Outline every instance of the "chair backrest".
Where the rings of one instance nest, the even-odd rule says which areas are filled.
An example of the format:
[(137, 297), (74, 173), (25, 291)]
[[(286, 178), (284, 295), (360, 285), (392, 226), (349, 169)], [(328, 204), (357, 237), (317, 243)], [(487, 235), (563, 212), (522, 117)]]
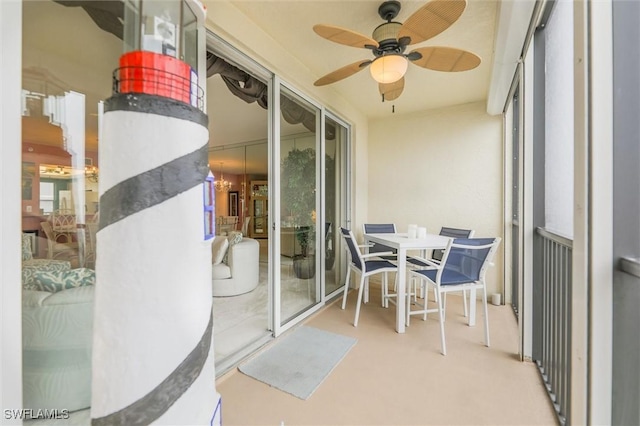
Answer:
[[(442, 227), (440, 231), (439, 235), (444, 236), (455, 238), (472, 238), (474, 234), (474, 230), (456, 228), (446, 227)], [(432, 259), (437, 261), (441, 261), (445, 250), (433, 250)]]
[(49, 219), (53, 231), (58, 232), (75, 232), (76, 228), (76, 216), (72, 210), (64, 209), (58, 209), (60, 210), (55, 210), (50, 214)]
[(87, 223), (86, 226), (87, 233), (86, 234), (88, 242), (89, 249), (88, 249), (90, 253), (95, 253), (96, 249), (97, 237), (98, 225), (99, 224), (91, 222), (93, 223)]
[(329, 242), (331, 239), (331, 235), (332, 223), (330, 222), (325, 222), (325, 241), (326, 247), (324, 248), (328, 249), (329, 247)]
[(51, 223), (47, 221), (43, 222), (41, 222), (41, 226), (45, 234), (47, 240), (47, 244), (48, 256), (50, 259), (53, 255), (53, 252), (55, 243), (55, 239), (53, 231), (51, 225)]
[[(396, 227), (394, 223), (378, 224), (369, 223), (365, 223), (363, 226), (363, 231), (365, 234), (372, 233), (396, 233)], [(369, 253), (386, 252), (390, 252), (397, 253), (397, 250), (382, 244), (375, 243), (371, 247), (367, 248)]]
[(446, 227), (442, 227), (440, 231), (439, 235), (446, 236), (456, 238), (472, 238), (474, 234), (474, 230)]
[(368, 223), (363, 224), (363, 229), (364, 233), (396, 233), (396, 227), (394, 223), (378, 224)]
[(464, 276), (465, 282), (469, 282), (483, 280), (487, 269), (490, 264), (500, 242), (501, 238), (455, 238), (448, 246), (443, 256), (442, 263), (442, 267), (438, 272), (443, 285), (447, 284), (445, 277), (450, 272), (454, 273), (458, 278), (460, 273)]
[(47, 221), (43, 222), (41, 222), (41, 226), (44, 232), (47, 239), (53, 241), (54, 237), (53, 232), (51, 225), (51, 223)]
[(237, 216), (224, 216), (223, 219), (223, 224), (230, 225), (234, 225), (234, 226), (238, 224), (239, 217)]
[(244, 236), (248, 236), (248, 234), (249, 224), (251, 220), (251, 216), (246, 216), (243, 220), (241, 231), (243, 235)]
[(341, 227), (341, 233), (344, 238), (350, 258), (351, 262), (354, 266), (360, 270), (362, 270), (363, 262), (360, 251), (357, 245), (355, 237), (352, 231)]

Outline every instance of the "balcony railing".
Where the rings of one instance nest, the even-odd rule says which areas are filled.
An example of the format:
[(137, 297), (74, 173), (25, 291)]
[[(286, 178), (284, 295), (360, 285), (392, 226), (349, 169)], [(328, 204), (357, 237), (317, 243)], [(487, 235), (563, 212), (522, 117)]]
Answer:
[(537, 293), (539, 298), (539, 317), (534, 322), (534, 327), (539, 327), (539, 347), (534, 349), (535, 359), (561, 424), (570, 424), (568, 417), (570, 410), (571, 334), (572, 243), (572, 241), (542, 228), (537, 228), (537, 234), (540, 250), (540, 259), (535, 267), (541, 270), (541, 282)]

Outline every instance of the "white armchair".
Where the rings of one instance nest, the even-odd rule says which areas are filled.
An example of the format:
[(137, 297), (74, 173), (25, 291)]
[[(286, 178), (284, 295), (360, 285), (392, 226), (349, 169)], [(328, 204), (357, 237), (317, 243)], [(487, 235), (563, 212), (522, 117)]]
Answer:
[[(243, 238), (238, 242), (234, 244), (224, 244), (227, 236), (216, 236), (212, 245), (213, 255), (212, 277), (213, 295), (215, 297), (233, 296), (246, 293), (253, 290), (258, 286), (259, 280), (259, 243), (255, 239), (247, 238)], [(225, 253), (219, 250), (226, 251), (226, 259), (223, 259)]]

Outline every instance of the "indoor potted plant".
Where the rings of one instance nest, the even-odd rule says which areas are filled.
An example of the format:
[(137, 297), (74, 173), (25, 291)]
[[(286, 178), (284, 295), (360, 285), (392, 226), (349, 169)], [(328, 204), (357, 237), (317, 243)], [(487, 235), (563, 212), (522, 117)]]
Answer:
[(315, 163), (316, 159), (315, 150), (311, 148), (301, 150), (294, 147), (282, 161), (281, 170), (282, 205), (285, 212), (284, 216), (289, 216), (293, 218), (295, 230), (295, 237), (300, 246), (300, 254), (295, 254), (293, 259), (295, 275), (299, 278), (312, 278), (315, 273), (315, 259), (314, 255), (315, 233), (316, 171)]

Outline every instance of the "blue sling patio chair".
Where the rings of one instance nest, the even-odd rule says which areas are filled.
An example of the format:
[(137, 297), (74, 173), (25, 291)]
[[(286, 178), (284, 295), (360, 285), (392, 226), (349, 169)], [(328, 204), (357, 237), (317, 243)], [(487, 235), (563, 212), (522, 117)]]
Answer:
[[(474, 235), (474, 230), (448, 227), (442, 227), (438, 235), (454, 238), (472, 238)], [(419, 258), (413, 257), (407, 259), (409, 266), (420, 269), (430, 267)], [(437, 249), (432, 252), (430, 259), (434, 262), (439, 264), (443, 257), (444, 249)], [(465, 317), (468, 315), (468, 311), (466, 297), (466, 291), (463, 291), (463, 308)], [(420, 298), (427, 297), (422, 290), (420, 294)], [(444, 302), (446, 307), (446, 293)], [(434, 290), (435, 297), (438, 294)]]
[(437, 295), (436, 299), (437, 307), (429, 310), (425, 298), (425, 305), (420, 310), (411, 310), (411, 305), (407, 304), (407, 323), (411, 315), (423, 314), (423, 320), (427, 319), (427, 313), (438, 312), (439, 316), (442, 354), (446, 356), (446, 347), (444, 327), (445, 315), (444, 295), (450, 292), (470, 290), (471, 296), (471, 313), (469, 317), (469, 324), (472, 325), (475, 320), (475, 290), (481, 290), (484, 315), (485, 341), (486, 346), (490, 346), (486, 287), (485, 275), (500, 242), (501, 238), (471, 238), (467, 239), (457, 238), (449, 241), (440, 263), (427, 259), (422, 259), (429, 265), (429, 269), (416, 269), (410, 271), (410, 275), (419, 279), (436, 290)]
[[(358, 292), (358, 296), (354, 321), (354, 326), (357, 327), (363, 296), (363, 291), (369, 287), (369, 277), (376, 274), (383, 274), (382, 291), (382, 307), (388, 307), (388, 302), (397, 295), (389, 293), (388, 286), (388, 272), (397, 272), (397, 266), (387, 260), (377, 258), (381, 252), (363, 254), (360, 250), (353, 232), (345, 228), (341, 228), (341, 233), (345, 242), (349, 259), (349, 264), (348, 269), (360, 274), (360, 282)], [(346, 306), (347, 294), (349, 290), (349, 278), (350, 274), (347, 274), (347, 279), (345, 283), (342, 306), (343, 310)]]
[[(364, 234), (371, 233), (397, 233), (397, 229), (395, 223), (366, 223), (362, 225)], [(388, 255), (379, 256), (383, 259), (393, 262), (397, 261), (397, 250), (381, 244), (377, 243), (367, 246), (368, 253), (381, 252), (390, 252), (394, 254)], [(421, 262), (412, 256), (407, 256), (407, 267), (422, 266), (426, 266), (425, 264), (421, 264)], [(414, 300), (417, 300), (417, 294), (415, 282), (412, 279), (410, 286), (407, 287), (407, 294), (414, 296)], [(368, 300), (368, 294), (365, 292), (365, 300)], [(397, 290), (395, 286), (393, 290)]]
[[(367, 253), (387, 253), (391, 252), (391, 255), (383, 254), (379, 257), (385, 260), (393, 261), (397, 261), (397, 250), (384, 245), (376, 243), (367, 245)], [(363, 234), (378, 233), (396, 233), (396, 225), (393, 223), (385, 223), (381, 224), (365, 223), (363, 226)]]

